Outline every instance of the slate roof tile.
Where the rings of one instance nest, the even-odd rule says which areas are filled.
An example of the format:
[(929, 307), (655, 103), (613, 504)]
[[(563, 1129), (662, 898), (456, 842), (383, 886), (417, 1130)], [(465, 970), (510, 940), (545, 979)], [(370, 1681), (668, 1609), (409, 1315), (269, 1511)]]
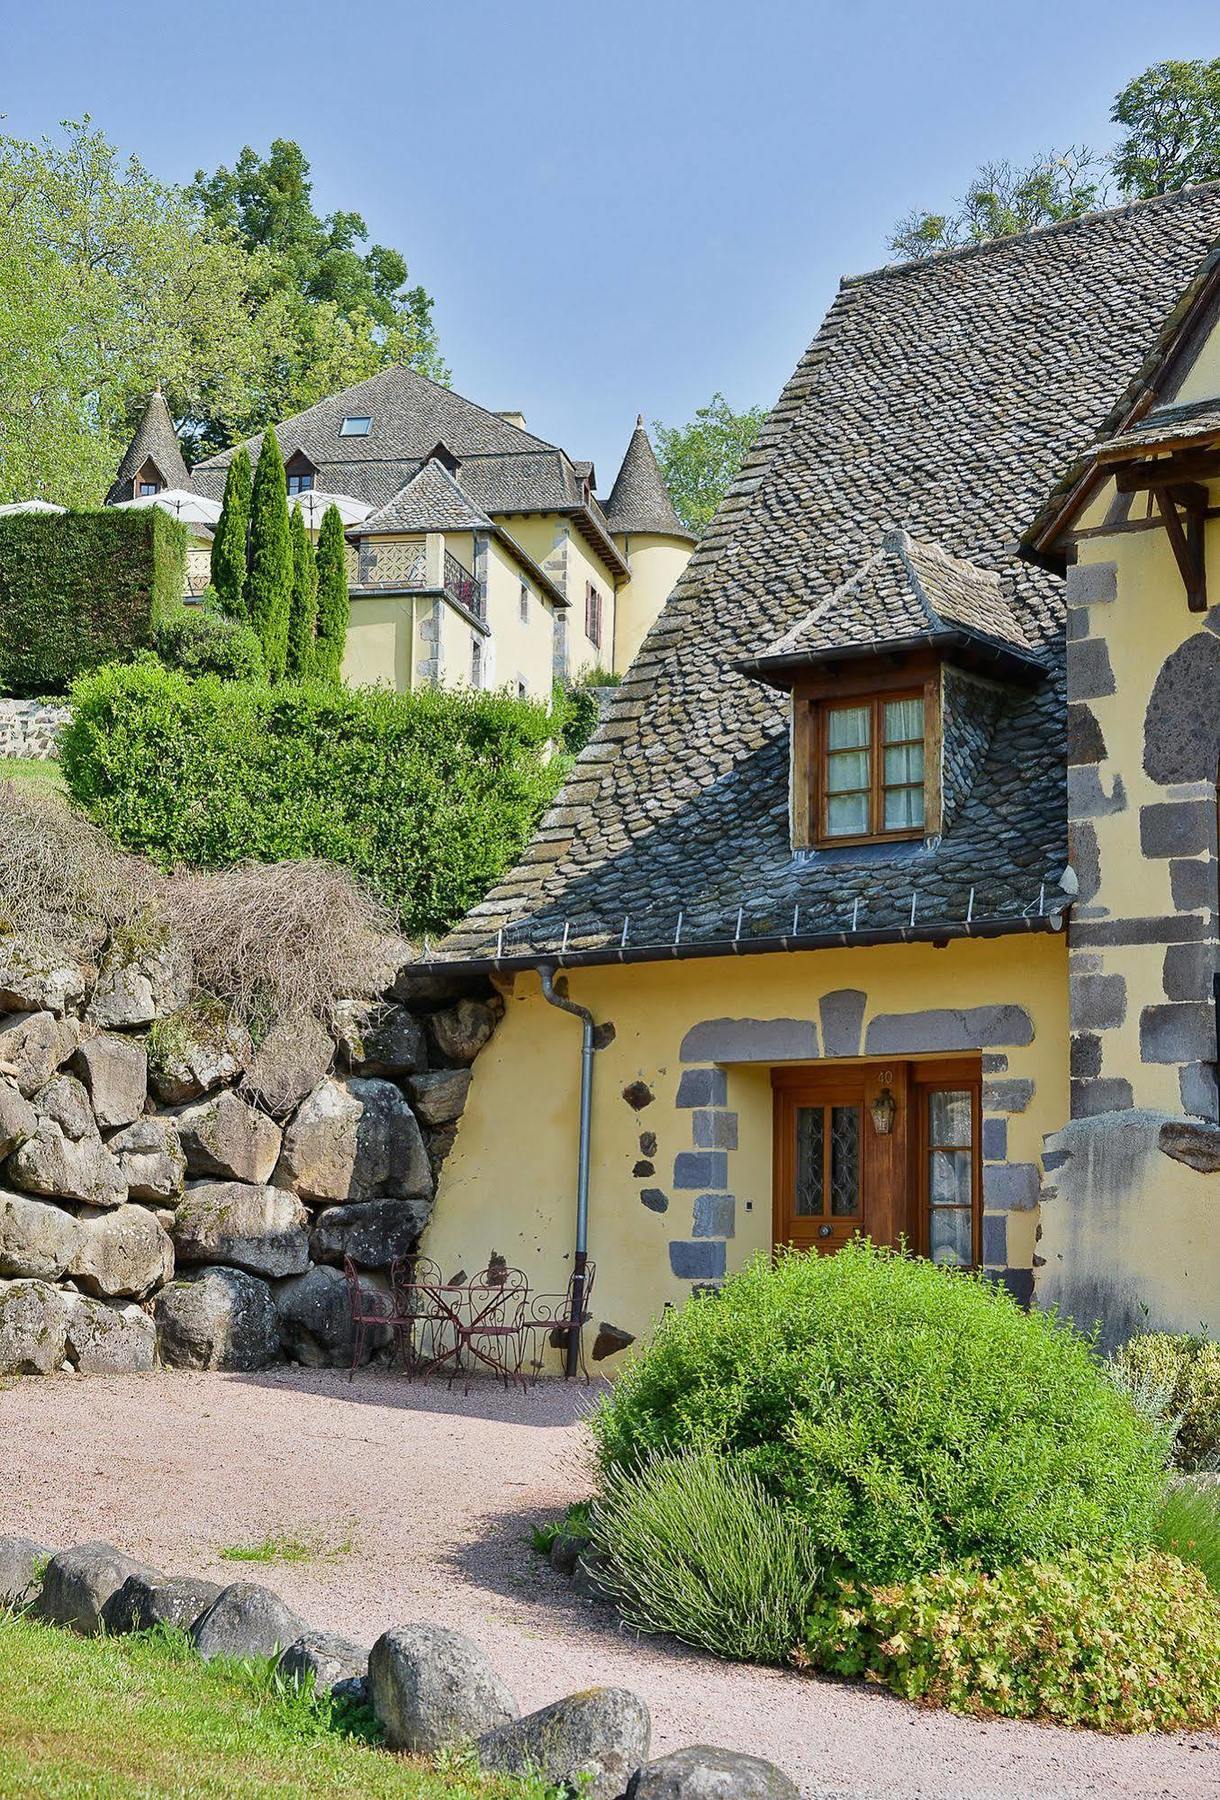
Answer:
[(180, 444), (167, 403), (159, 388), (149, 397), (144, 414), (128, 446), (104, 503), (110, 505), (133, 497), (133, 484), (140, 470), (150, 458), (159, 470), (165, 488), (191, 491), (194, 484), (185, 464)]
[(683, 525), (676, 512), (641, 415), (637, 422), (605, 508), (611, 531), (618, 534), (646, 534), (667, 535), (692, 543), (694, 535)]

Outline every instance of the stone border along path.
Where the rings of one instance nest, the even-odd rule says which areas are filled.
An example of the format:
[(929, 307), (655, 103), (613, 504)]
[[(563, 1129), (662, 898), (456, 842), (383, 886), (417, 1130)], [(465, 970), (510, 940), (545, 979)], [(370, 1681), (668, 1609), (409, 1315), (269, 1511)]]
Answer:
[[(597, 1397), (582, 1385), (546, 1384), (524, 1394), (481, 1385), (470, 1392), (361, 1373), (352, 1386), (338, 1370), (279, 1369), (248, 1375), (167, 1371), (143, 1375), (0, 1380), (0, 1531), (62, 1546), (106, 1539), (138, 1562), (222, 1584), (253, 1574), (313, 1627), (368, 1645), (392, 1626), (423, 1620), (473, 1638), (527, 1712), (587, 1685), (621, 1686), (641, 1696), (652, 1714), (654, 1756), (707, 1740), (771, 1760), (796, 1780), (806, 1800), (900, 1796), (905, 1800), (1078, 1800), (1099, 1795), (1214, 1800), (1220, 1736), (1114, 1737), (1004, 1721), (983, 1724), (905, 1705), (883, 1690), (719, 1662), (665, 1640), (638, 1639), (619, 1626), (610, 1608), (585, 1601), (528, 1546), (528, 1527), (589, 1492), (588, 1440), (579, 1418)], [(311, 1562), (252, 1568), (219, 1559), (218, 1550), (283, 1533), (316, 1541), (320, 1554)]]

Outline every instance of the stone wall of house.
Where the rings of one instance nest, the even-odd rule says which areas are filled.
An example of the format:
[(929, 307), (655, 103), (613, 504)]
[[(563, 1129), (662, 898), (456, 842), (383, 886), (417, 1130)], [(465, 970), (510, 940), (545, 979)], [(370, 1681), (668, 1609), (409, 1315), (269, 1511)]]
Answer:
[[(390, 1263), (411, 1253), (432, 1211), (437, 1174), (454, 1141), (475, 1058), (494, 1032), (501, 1005), (489, 989), (456, 984), (406, 967), (377, 1006), (346, 1002), (329, 1028), (314, 1020), (273, 1025), (257, 1043), (215, 1003), (190, 992), (184, 959), (169, 946), (95, 968), (51, 960), (11, 942), (0, 951), (0, 1374), (148, 1369), (156, 1362), (195, 1368), (257, 1369), (286, 1358), (312, 1367), (350, 1362), (353, 1336), (342, 1259), (350, 1257), (370, 1290), (385, 1291)], [(365, 1356), (383, 1349), (388, 1334), (372, 1331)]]
[(5, 698), (0, 700), (0, 757), (45, 760), (57, 758), (59, 736), (69, 717), (69, 708), (38, 700), (21, 700)]

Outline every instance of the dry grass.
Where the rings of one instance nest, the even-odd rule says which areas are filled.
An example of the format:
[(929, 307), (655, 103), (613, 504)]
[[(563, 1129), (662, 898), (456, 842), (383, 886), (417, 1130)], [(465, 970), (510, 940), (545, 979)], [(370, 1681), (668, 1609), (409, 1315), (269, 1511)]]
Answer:
[(310, 1013), (326, 1019), (339, 999), (371, 997), (385, 987), (403, 950), (386, 910), (341, 869), (316, 861), (240, 865), (214, 873), (176, 870), (165, 876), (144, 859), (125, 853), (69, 803), (53, 793), (9, 781), (0, 783), (0, 930), (55, 953), (91, 957), (138, 954), (139, 947), (176, 939), (187, 945), (198, 990), (222, 1000), (235, 1016), (264, 1025), (274, 1018)]

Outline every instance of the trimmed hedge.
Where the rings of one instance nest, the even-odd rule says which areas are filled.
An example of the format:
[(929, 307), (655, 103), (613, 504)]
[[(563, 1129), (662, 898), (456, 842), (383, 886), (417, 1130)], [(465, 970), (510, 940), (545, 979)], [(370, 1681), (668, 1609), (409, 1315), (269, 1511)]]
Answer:
[(348, 690), (317, 682), (275, 685), (190, 679), (147, 656), (128, 666), (110, 666), (81, 679), (73, 689), (73, 716), (61, 739), (61, 764), (71, 795), (118, 841), (168, 867), (176, 862), (213, 869), (246, 860), (325, 859), (349, 869), (395, 910), (407, 932), (440, 932), (478, 901), (521, 850), (540, 812), (552, 796), (560, 771), (542, 760), (551, 725), (546, 708), (501, 693), (427, 690), (407, 695), (379, 689)]
[(1075, 1552), (1054, 1565), (1026, 1562), (991, 1575), (972, 1568), (949, 1569), (906, 1583), (844, 1590), (811, 1616), (797, 1662), (840, 1675), (868, 1674), (905, 1699), (982, 1717), (1001, 1716), (1120, 1731), (1175, 1730), (1213, 1726), (1220, 1717), (1220, 1600), (1198, 1571), (1167, 1555), (1101, 1557)]
[(264, 669), (262, 645), (252, 626), (220, 613), (214, 590), (208, 590), (199, 606), (181, 605), (158, 624), (153, 638), (156, 654), (164, 664), (191, 676), (215, 675), (225, 680), (260, 680)]
[(187, 534), (183, 525), (157, 506), (59, 514), (15, 514), (0, 519), (0, 690), (20, 697), (63, 693), (79, 674), (151, 647), (157, 624), (180, 604), (185, 585)]
[(1024, 1312), (999, 1285), (856, 1240), (831, 1257), (756, 1258), (715, 1296), (697, 1297), (663, 1317), (650, 1343), (632, 1360), (592, 1420), (604, 1472), (631, 1471), (649, 1455), (705, 1449), (731, 1457), (804, 1522), (812, 1555), (831, 1574), (868, 1583), (910, 1577), (968, 1559), (990, 1570), (1029, 1557), (1048, 1560), (1078, 1547), (1106, 1552), (1147, 1546), (1164, 1484), (1165, 1439), (1109, 1381), (1085, 1337), (1045, 1314)]

